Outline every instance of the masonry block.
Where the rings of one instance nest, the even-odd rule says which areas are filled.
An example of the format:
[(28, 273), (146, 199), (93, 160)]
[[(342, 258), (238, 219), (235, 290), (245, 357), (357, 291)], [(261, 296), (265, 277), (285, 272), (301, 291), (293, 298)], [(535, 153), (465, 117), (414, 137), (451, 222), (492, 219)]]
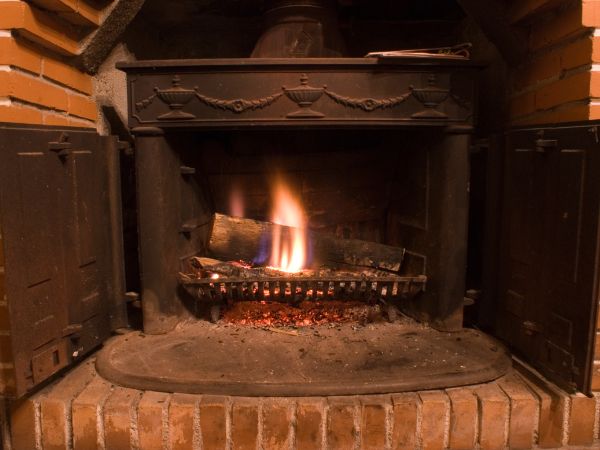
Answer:
[(287, 400), (281, 400), (266, 400), (263, 404), (262, 408), (263, 420), (263, 428), (262, 432), (263, 446), (266, 449), (281, 450), (287, 450), (290, 445), (290, 426), (292, 418), (292, 403)]
[(421, 403), (421, 411), (422, 415), (421, 424), (421, 434), (422, 446), (424, 450), (443, 450), (446, 446), (445, 439), (447, 422), (447, 418), (449, 414), (449, 399), (444, 391), (424, 391), (418, 393)]
[(72, 404), (72, 415), (73, 445), (75, 450), (90, 450), (98, 448), (98, 444), (105, 436), (98, 436), (98, 426), (104, 405), (111, 392), (112, 386), (97, 375), (74, 400)]
[(596, 404), (596, 399), (593, 397), (588, 397), (582, 394), (571, 395), (571, 403), (569, 425), (569, 437), (568, 444), (574, 446), (583, 446), (592, 444), (594, 439), (594, 428)]
[(327, 438), (328, 448), (332, 450), (347, 450), (355, 447), (357, 441), (358, 433), (355, 422), (358, 406), (354, 397), (329, 397), (328, 402), (327, 429)]
[(105, 444), (108, 449), (121, 449), (125, 450), (131, 448), (132, 436), (131, 423), (134, 409), (137, 405), (141, 392), (135, 390), (119, 387), (115, 387), (106, 402), (104, 409), (104, 422)]
[(202, 396), (199, 406), (199, 414), (200, 426), (202, 434), (202, 444), (204, 450), (217, 450), (225, 448), (227, 444), (227, 425), (228, 401), (227, 397), (217, 396)]
[(538, 405), (536, 399), (531, 392), (526, 386), (523, 381), (515, 376), (508, 376), (498, 381), (498, 383), (501, 388), (508, 397), (510, 404), (510, 416), (508, 440), (508, 444), (511, 449), (528, 449), (532, 448), (533, 444), (534, 435), (537, 434), (536, 423), (539, 416)]
[(481, 447), (486, 450), (504, 450), (507, 444), (507, 438), (505, 430), (509, 419), (509, 402), (508, 398), (496, 383), (489, 383), (478, 387), (474, 390), (478, 398), (480, 415), (479, 442)]
[(370, 450), (379, 450), (385, 448), (386, 443), (387, 429), (386, 425), (387, 421), (387, 413), (388, 409), (391, 405), (387, 396), (374, 396), (370, 397), (361, 397), (362, 410), (361, 413), (361, 449)]
[(419, 404), (419, 399), (415, 393), (405, 393), (392, 396), (393, 410), (393, 417), (392, 448), (396, 450), (414, 450), (417, 444), (417, 428)]
[(454, 389), (448, 389), (446, 392), (450, 400), (450, 415), (449, 448), (452, 450), (470, 450), (475, 447), (478, 425), (478, 407), (477, 398), (471, 390), (463, 388), (458, 388)]
[(158, 392), (149, 391), (144, 392), (138, 404), (137, 414), (138, 420), (138, 436), (140, 447), (145, 450), (161, 450), (163, 447), (163, 434), (164, 430), (163, 423), (163, 418), (167, 413), (167, 409), (169, 402), (170, 394)]
[(196, 409), (199, 400), (199, 396), (188, 395), (184, 394), (173, 394), (169, 406), (168, 420), (169, 428), (168, 432), (170, 443), (170, 450), (193, 450), (194, 444)]
[(255, 398), (236, 398), (233, 400), (231, 425), (232, 447), (235, 450), (255, 450), (257, 446), (258, 436), (258, 426), (259, 400)]
[(92, 361), (87, 361), (75, 368), (65, 377), (59, 381), (48, 390), (46, 394), (40, 397), (41, 430), (44, 444), (44, 450), (67, 450), (72, 439), (71, 416), (72, 400), (92, 381), (95, 376), (95, 372)]
[(297, 403), (296, 424), (296, 446), (297, 450), (315, 450), (322, 448), (323, 434), (323, 420), (325, 404), (324, 400), (320, 399), (299, 399)]

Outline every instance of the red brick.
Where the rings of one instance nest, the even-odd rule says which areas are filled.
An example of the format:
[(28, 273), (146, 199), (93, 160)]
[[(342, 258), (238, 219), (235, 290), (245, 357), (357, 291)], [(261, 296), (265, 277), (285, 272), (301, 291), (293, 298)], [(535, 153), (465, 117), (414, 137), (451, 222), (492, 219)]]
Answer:
[(519, 1), (512, 2), (508, 8), (507, 15), (511, 23), (514, 23), (544, 11), (560, 5), (563, 0), (517, 0)]
[(142, 396), (138, 404), (137, 417), (138, 415), (138, 436), (140, 448), (146, 450), (161, 450), (163, 447), (163, 415), (166, 415), (170, 395), (166, 393), (147, 391)]
[(44, 396), (40, 398), (41, 424), (41, 429), (43, 438), (44, 450), (60, 450), (67, 449), (72, 438), (71, 434), (70, 417), (72, 400), (77, 397), (92, 380), (95, 376), (95, 372), (93, 362), (89, 361), (82, 364), (71, 371), (62, 379), (50, 388)]
[[(592, 390), (596, 391), (600, 391), (600, 362), (594, 362), (592, 372), (592, 387), (591, 385)], [(600, 107), (597, 112), (597, 117), (600, 118)]]
[[(593, 37), (592, 40), (592, 62), (595, 63), (600, 62), (600, 37)], [(597, 326), (600, 328), (600, 325)], [(599, 321), (600, 323), (600, 318)]]
[(34, 50), (31, 46), (15, 39), (12, 37), (4, 37), (0, 39), (0, 65), (8, 65), (21, 68), (38, 74), (41, 72), (42, 63), (42, 59), (38, 52)]
[(536, 93), (536, 109), (541, 110), (548, 109), (563, 104), (577, 100), (587, 99), (590, 95), (591, 89), (591, 72), (582, 72), (540, 88)]
[(69, 120), (68, 116), (47, 112), (43, 112), (43, 124), (53, 126), (69, 126)]
[(228, 402), (226, 397), (214, 396), (203, 396), (200, 402), (199, 409), (200, 429), (201, 427), (203, 450), (222, 450), (225, 446), (227, 441), (226, 436), (226, 429), (228, 409)]
[(76, 94), (69, 94), (69, 98), (68, 113), (71, 115), (90, 120), (97, 120), (97, 110), (96, 105), (94, 101), (88, 97), (82, 95)]
[(582, 394), (571, 395), (571, 403), (569, 423), (569, 437), (568, 444), (575, 446), (577, 445), (582, 446), (592, 444), (594, 439), (594, 432), (595, 412), (596, 402), (595, 398), (586, 396)]
[(370, 450), (379, 450), (384, 448), (386, 444), (386, 435), (387, 431), (386, 427), (387, 415), (388, 397), (382, 396), (375, 396), (371, 397), (361, 397), (362, 406), (361, 429), (361, 449)]
[(131, 445), (131, 423), (134, 409), (138, 403), (140, 391), (119, 387), (115, 387), (106, 402), (104, 409), (104, 425), (105, 441), (107, 449), (129, 449)]
[(445, 437), (447, 418), (449, 414), (449, 400), (444, 391), (426, 391), (418, 393), (421, 403), (422, 422), (421, 420), (421, 435), (422, 445), (424, 450), (443, 450), (445, 447)]
[(96, 27), (100, 25), (101, 21), (101, 11), (86, 2), (77, 0), (31, 0), (31, 2), (37, 5), (42, 9), (56, 13), (60, 17), (74, 24), (86, 27)]
[(478, 423), (478, 408), (477, 399), (471, 390), (463, 388), (451, 389), (446, 391), (449, 398), (451, 407), (450, 412), (449, 448), (452, 450), (472, 450), (475, 446)]
[(169, 428), (170, 450), (192, 450), (194, 443), (194, 425), (196, 408), (199, 398), (198, 396), (179, 394), (174, 394), (169, 405)]
[(9, 106), (0, 106), (0, 122), (27, 124), (43, 124), (43, 116), (42, 111), (32, 107), (27, 107), (14, 104)]
[(396, 450), (413, 450), (417, 442), (417, 430), (418, 398), (416, 394), (410, 393), (406, 393), (392, 396), (394, 420), (393, 418), (392, 448)]
[(30, 398), (26, 398), (16, 402), (11, 407), (10, 415), (11, 427), (11, 441), (13, 450), (32, 450), (36, 448), (36, 429), (40, 430), (36, 417), (36, 410), (39, 405), (36, 400)]
[(508, 442), (510, 449), (530, 449), (533, 444), (536, 423), (538, 415), (538, 407), (536, 399), (531, 392), (526, 386), (523, 381), (515, 376), (508, 376), (497, 382), (501, 388), (509, 398), (510, 406), (510, 416)]
[(593, 28), (600, 27), (600, 2), (597, 0), (582, 0), (582, 24), (587, 27), (591, 27)]
[(296, 425), (296, 446), (297, 450), (315, 450), (322, 447), (323, 433), (323, 413), (325, 405), (324, 401), (320, 399), (299, 399), (297, 404)]
[(235, 450), (255, 450), (257, 446), (258, 432), (258, 399), (250, 398), (246, 399), (240, 398), (233, 399), (232, 412), (231, 428), (232, 442), (232, 448)]
[[(515, 126), (535, 125), (546, 124), (553, 124), (591, 120), (595, 118), (600, 118), (600, 111), (583, 102), (572, 102), (547, 111), (541, 111), (530, 116), (519, 118), (515, 118), (510, 122)], [(594, 117), (594, 114), (599, 114), (598, 116)]]
[(3, 1), (2, 10), (2, 14), (0, 14), (0, 28), (5, 30), (12, 29), (16, 30), (22, 35), (28, 39), (61, 53), (73, 56), (77, 54), (79, 50), (79, 37), (74, 28), (55, 19), (52, 15), (32, 7), (24, 1), (13, 0)]
[(507, 443), (505, 428), (509, 418), (509, 402), (506, 396), (496, 383), (490, 383), (478, 387), (475, 391), (478, 398), (480, 417), (479, 442), (481, 447), (487, 450), (504, 449)]
[(552, 387), (538, 378), (534, 379), (528, 376), (525, 380), (538, 398), (539, 408), (538, 445), (542, 448), (556, 448), (562, 445), (564, 429), (564, 420), (566, 409), (567, 395), (558, 389)]
[(338, 397), (332, 397), (328, 399), (329, 405), (327, 419), (327, 437), (328, 449), (337, 450), (335, 449), (343, 450), (352, 449), (356, 444), (358, 435), (355, 423), (355, 415), (357, 411), (357, 405), (354, 398)]
[(97, 448), (97, 444), (103, 437), (97, 434), (99, 416), (107, 398), (111, 391), (111, 385), (99, 377), (97, 375), (73, 402), (72, 407), (73, 442), (75, 450), (91, 450)]
[(584, 33), (587, 31), (582, 24), (581, 17), (582, 13), (580, 4), (575, 6), (563, 9), (552, 17), (548, 19), (536, 22), (531, 27), (529, 35), (529, 44), (530, 50), (537, 50), (544, 47), (556, 44), (561, 41), (569, 37)]
[(598, 39), (587, 35), (575, 41), (561, 47), (559, 51), (561, 63), (561, 69), (566, 70), (571, 69), (589, 64), (593, 62), (593, 54), (594, 42)]
[(275, 401), (267, 400), (263, 405), (263, 428), (262, 432), (263, 442), (263, 448), (271, 450), (288, 449), (290, 445), (290, 428), (292, 417), (292, 406), (289, 401), (281, 400)]
[(28, 75), (19, 71), (14, 70), (12, 71), (0, 72), (0, 96), (6, 97), (62, 111), (67, 111), (68, 104), (67, 95), (64, 89), (49, 82), (44, 82), (41, 78)]
[(43, 68), (42, 75), (47, 78), (57, 82), (88, 95), (93, 94), (92, 77), (65, 63), (46, 57), (43, 62)]

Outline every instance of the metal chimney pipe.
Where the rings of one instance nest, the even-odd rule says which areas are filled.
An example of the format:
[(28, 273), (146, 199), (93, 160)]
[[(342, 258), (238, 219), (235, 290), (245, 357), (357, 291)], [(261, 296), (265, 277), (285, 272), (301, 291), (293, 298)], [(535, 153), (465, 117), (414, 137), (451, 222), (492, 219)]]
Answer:
[(266, 12), (267, 29), (259, 39), (251, 55), (252, 58), (282, 58), (329, 57), (343, 57), (345, 48), (338, 26), (336, 12), (333, 2), (325, 0), (276, 0), (271, 3)]

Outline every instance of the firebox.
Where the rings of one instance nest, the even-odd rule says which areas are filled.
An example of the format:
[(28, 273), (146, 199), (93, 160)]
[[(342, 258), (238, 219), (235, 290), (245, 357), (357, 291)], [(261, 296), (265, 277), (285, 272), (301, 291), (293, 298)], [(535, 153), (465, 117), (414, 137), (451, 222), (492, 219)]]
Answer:
[(511, 364), (504, 350), (493, 339), (462, 327), (468, 198), (468, 151), (474, 111), (473, 67), (463, 55), (410, 53), (368, 58), (342, 58), (343, 46), (335, 31), (335, 23), (323, 2), (279, 2), (269, 11), (269, 27), (249, 59), (150, 61), (119, 64), (128, 76), (129, 125), (135, 136), (144, 333), (116, 340), (101, 352), (97, 365), (102, 376), (126, 386), (155, 390), (246, 395), (334, 395), (395, 392), (484, 382), (502, 375)]

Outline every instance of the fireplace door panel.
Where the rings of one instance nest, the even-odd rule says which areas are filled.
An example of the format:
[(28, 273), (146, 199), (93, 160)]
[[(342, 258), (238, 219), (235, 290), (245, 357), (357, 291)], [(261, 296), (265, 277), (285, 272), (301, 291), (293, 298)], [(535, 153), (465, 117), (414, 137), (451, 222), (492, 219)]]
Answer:
[(1, 347), (4, 366), (13, 368), (2, 373), (0, 395), (19, 396), (97, 347), (110, 333), (109, 313), (115, 320), (120, 314), (113, 301), (118, 288), (111, 276), (114, 272), (110, 232), (114, 217), (110, 211), (108, 169), (111, 158), (117, 154), (116, 140), (98, 136), (95, 132), (84, 131), (1, 127), (0, 135), (0, 225), (3, 237), (6, 297), (7, 305), (1, 308), (3, 341)]
[(598, 218), (600, 198), (600, 159), (597, 154), (598, 145), (592, 128), (588, 127), (519, 131), (508, 134), (503, 215), (504, 219), (501, 258), (499, 312), (496, 325), (497, 333), (547, 376), (568, 388), (589, 391), (597, 296), (596, 287), (597, 269)]

